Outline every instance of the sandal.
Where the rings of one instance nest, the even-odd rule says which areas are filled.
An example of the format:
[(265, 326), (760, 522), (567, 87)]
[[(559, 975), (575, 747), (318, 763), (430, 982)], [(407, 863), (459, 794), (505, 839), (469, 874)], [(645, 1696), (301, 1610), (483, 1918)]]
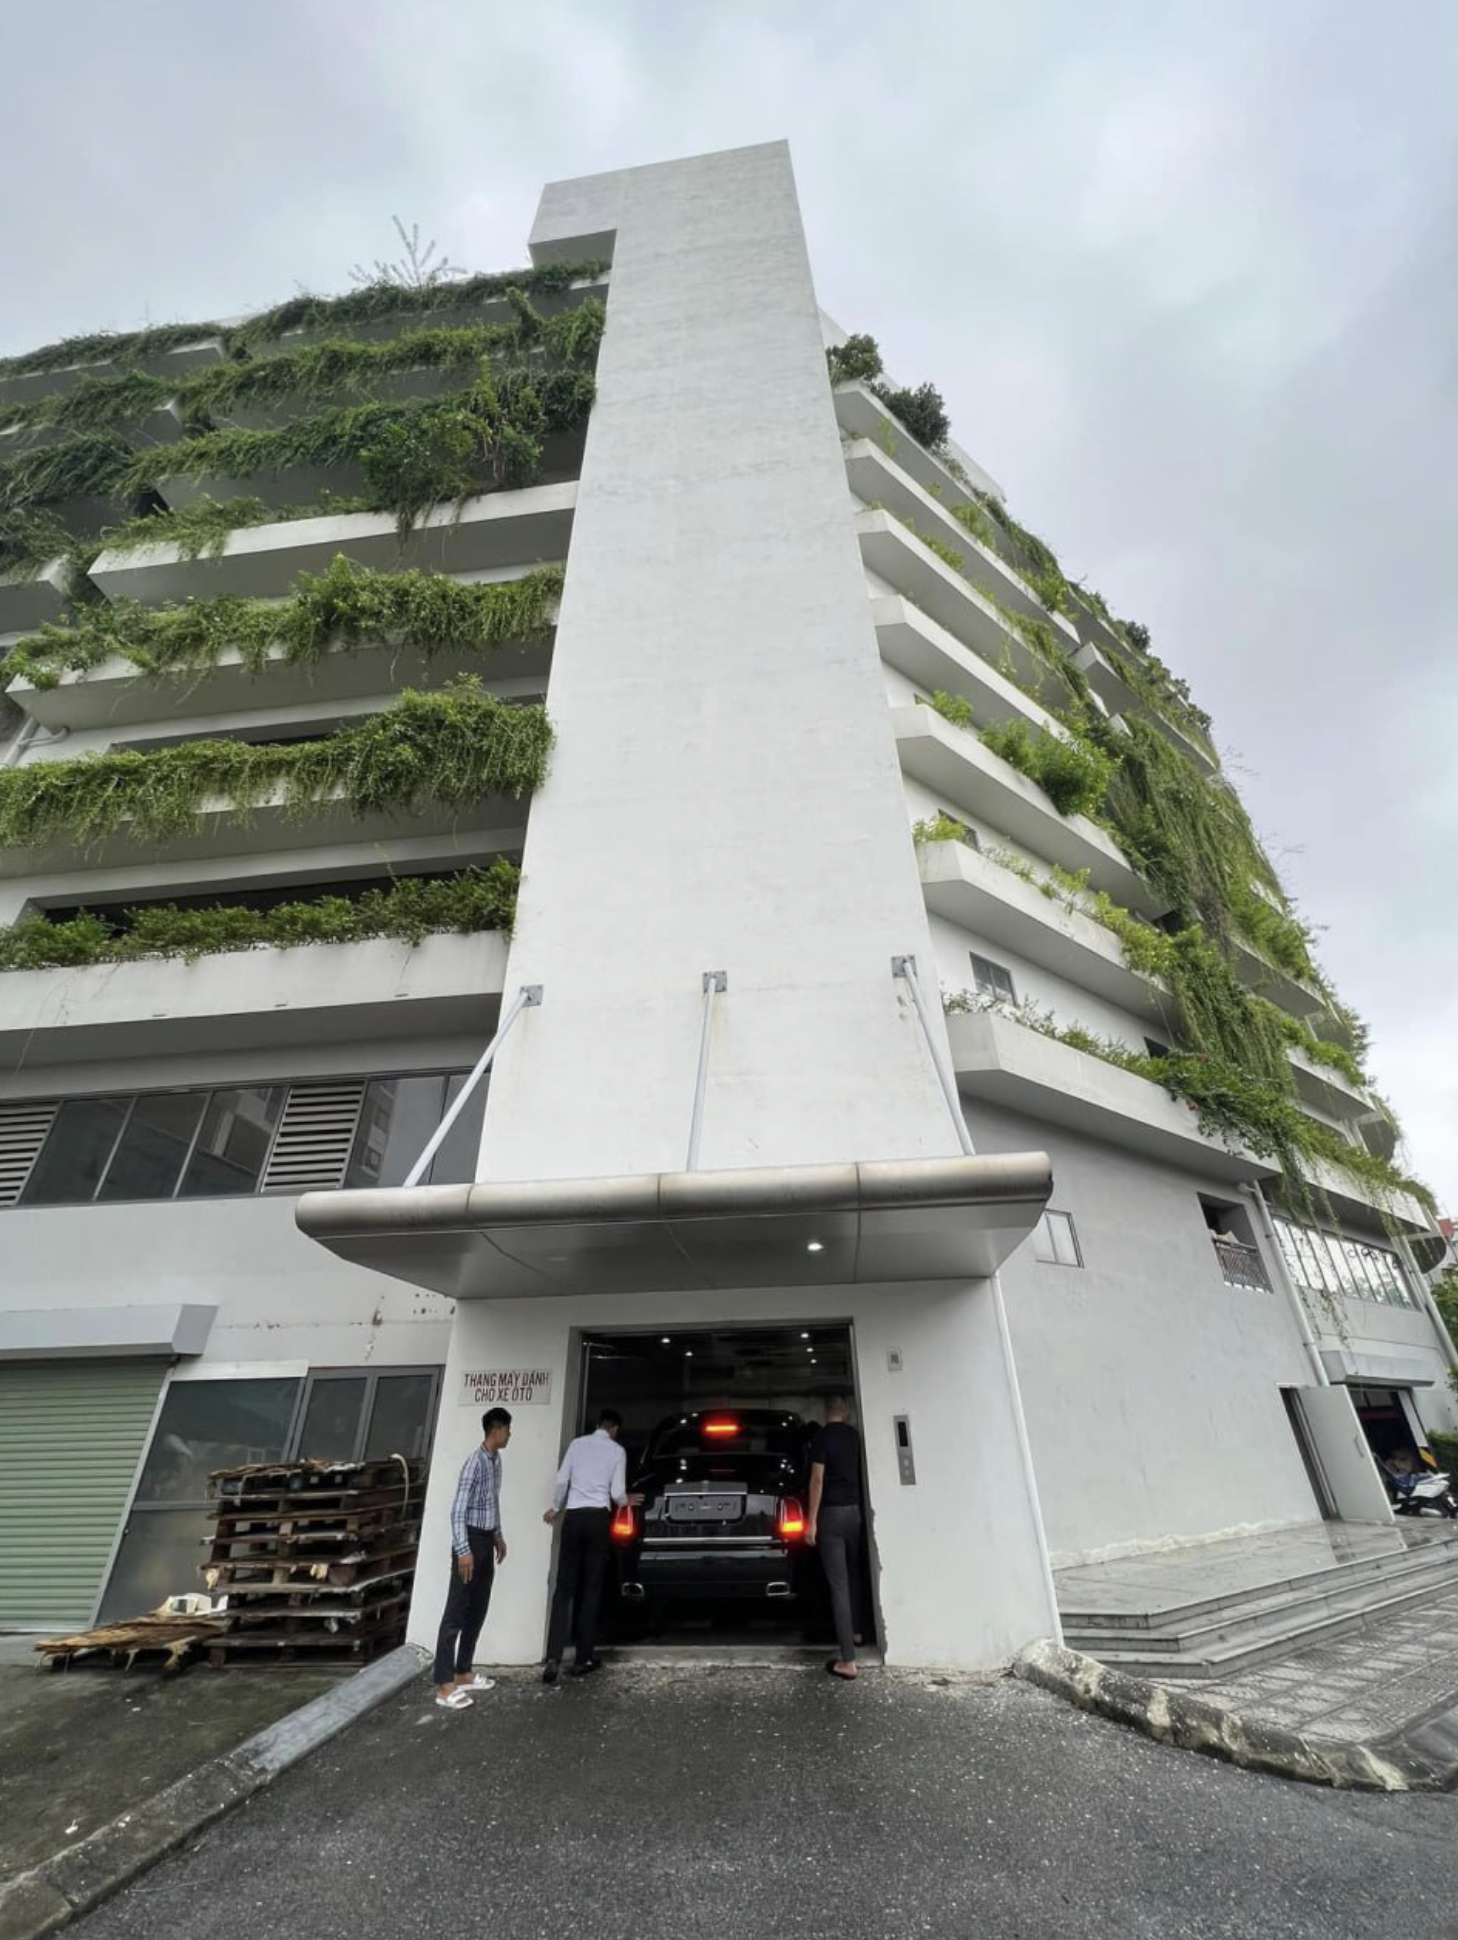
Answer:
[(451, 1695), (444, 1697), (436, 1695), (435, 1702), (437, 1707), (455, 1711), (471, 1707), (473, 1701), (464, 1690), (452, 1690)]

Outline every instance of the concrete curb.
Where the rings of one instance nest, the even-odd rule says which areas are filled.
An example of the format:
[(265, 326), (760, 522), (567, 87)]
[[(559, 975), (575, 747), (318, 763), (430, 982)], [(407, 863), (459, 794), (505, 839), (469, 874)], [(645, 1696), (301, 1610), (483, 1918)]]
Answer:
[(1257, 1718), (1243, 1717), (1186, 1686), (1162, 1684), (1107, 1667), (1090, 1657), (1044, 1640), (1026, 1647), (1012, 1662), (1013, 1675), (1085, 1709), (1135, 1729), (1162, 1743), (1219, 1757), (1242, 1767), (1333, 1787), (1390, 1791), (1440, 1791), (1458, 1786), (1458, 1758), (1435, 1756), (1399, 1735), (1376, 1743), (1311, 1738)]
[(428, 1660), (425, 1652), (405, 1644), (256, 1734), (50, 1859), (0, 1885), (0, 1940), (39, 1940), (95, 1906), (420, 1675)]

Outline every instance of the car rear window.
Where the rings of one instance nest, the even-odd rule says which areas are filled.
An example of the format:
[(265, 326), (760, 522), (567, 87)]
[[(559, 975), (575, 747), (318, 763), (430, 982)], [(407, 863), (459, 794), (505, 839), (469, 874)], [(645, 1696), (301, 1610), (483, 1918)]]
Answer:
[(724, 1416), (666, 1425), (655, 1433), (650, 1450), (651, 1459), (711, 1451), (738, 1454), (774, 1455), (797, 1461), (803, 1452), (805, 1433), (802, 1423), (774, 1421), (759, 1422), (734, 1418), (735, 1433), (706, 1433), (703, 1421), (728, 1421), (732, 1417)]

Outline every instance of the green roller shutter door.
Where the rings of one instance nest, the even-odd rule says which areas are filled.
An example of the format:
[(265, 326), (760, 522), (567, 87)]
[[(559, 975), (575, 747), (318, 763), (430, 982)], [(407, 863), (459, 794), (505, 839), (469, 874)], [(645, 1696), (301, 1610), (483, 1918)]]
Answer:
[(90, 1622), (141, 1458), (166, 1370), (164, 1362), (74, 1361), (0, 1364), (0, 1626), (75, 1627)]

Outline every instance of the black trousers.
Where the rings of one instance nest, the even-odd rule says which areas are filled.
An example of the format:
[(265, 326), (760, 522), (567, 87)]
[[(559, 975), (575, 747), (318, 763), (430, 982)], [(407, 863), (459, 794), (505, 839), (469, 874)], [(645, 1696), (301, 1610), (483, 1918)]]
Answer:
[(495, 1556), (495, 1532), (467, 1526), (467, 1535), (474, 1563), (470, 1583), (463, 1583), (453, 1553), (449, 1592), (438, 1635), (433, 1674), (437, 1687), (471, 1671), (477, 1643), (486, 1617), (494, 1580)]
[(862, 1516), (858, 1505), (823, 1506), (819, 1514), (817, 1539), (823, 1569), (827, 1580), (840, 1662), (855, 1662), (854, 1631), (860, 1627)]
[(559, 1662), (567, 1641), (570, 1614), (574, 1602), (576, 1619), (574, 1635), (577, 1664), (585, 1663), (594, 1656), (603, 1582), (610, 1554), (611, 1510), (583, 1507), (564, 1512), (557, 1576), (552, 1600), (546, 1657)]

